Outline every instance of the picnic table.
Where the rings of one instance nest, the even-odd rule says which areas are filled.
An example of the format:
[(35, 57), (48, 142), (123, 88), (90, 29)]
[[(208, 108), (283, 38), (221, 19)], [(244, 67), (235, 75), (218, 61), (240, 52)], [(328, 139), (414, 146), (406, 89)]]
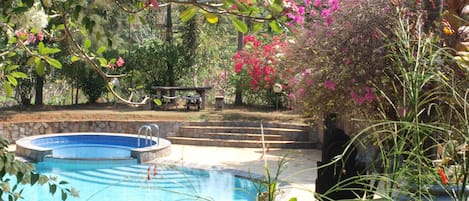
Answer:
[[(198, 104), (197, 106), (203, 109), (205, 108), (206, 96), (206, 91), (211, 89), (213, 88), (208, 86), (202, 87), (197, 87), (177, 86), (172, 86), (174, 87), (166, 86), (152, 86), (151, 88), (155, 93), (155, 97), (161, 100), (162, 100), (163, 96), (168, 97), (172, 97), (170, 96), (166, 96), (166, 94), (172, 95), (176, 94), (177, 91), (192, 91), (197, 93), (200, 98), (200, 107)], [(186, 95), (182, 97), (187, 101), (188, 104), (193, 102), (192, 101), (196, 98), (196, 96), (190, 95)]]

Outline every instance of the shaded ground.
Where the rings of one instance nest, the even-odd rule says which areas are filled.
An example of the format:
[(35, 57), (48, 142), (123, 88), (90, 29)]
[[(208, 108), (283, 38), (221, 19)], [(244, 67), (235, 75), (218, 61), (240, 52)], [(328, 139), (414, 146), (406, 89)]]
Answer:
[(249, 107), (237, 107), (226, 105), (224, 111), (215, 111), (213, 106), (209, 106), (205, 109), (200, 111), (168, 110), (169, 111), (152, 110), (145, 108), (136, 108), (125, 105), (117, 104), (88, 104), (84, 105), (58, 106), (50, 106), (23, 108), (16, 107), (14, 108), (6, 108), (0, 109), (0, 122), (30, 122), (41, 121), (90, 120), (162, 120), (193, 121), (256, 121), (294, 123), (304, 123), (303, 117), (288, 110), (276, 110), (271, 108)]

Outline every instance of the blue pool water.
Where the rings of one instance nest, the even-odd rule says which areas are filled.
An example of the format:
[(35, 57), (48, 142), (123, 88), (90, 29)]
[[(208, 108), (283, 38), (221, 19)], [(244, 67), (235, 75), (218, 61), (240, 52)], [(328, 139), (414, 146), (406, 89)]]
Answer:
[[(237, 177), (230, 174), (218, 171), (206, 171), (194, 169), (182, 168), (161, 165), (161, 166), (156, 165), (156, 176), (155, 174), (155, 165), (149, 165), (137, 164), (136, 161), (122, 161), (118, 160), (110, 161), (104, 161), (100, 163), (90, 161), (47, 159), (46, 161), (36, 164), (37, 171), (49, 175), (54, 175), (58, 176), (58, 181), (63, 180), (67, 181), (71, 187), (76, 188), (80, 193), (80, 198), (70, 198), (67, 200), (78, 201), (159, 201), (192, 200), (235, 201), (248, 201), (255, 200), (257, 191), (253, 182), (247, 179)], [(26, 201), (51, 201), (60, 200), (60, 192), (55, 196), (50, 195), (48, 186), (25, 189), (23, 193)]]
[(31, 144), (39, 147), (52, 149), (52, 156), (48, 157), (61, 158), (90, 159), (112, 159), (131, 158), (131, 150), (135, 148), (155, 145), (157, 143), (152, 140), (147, 140), (144, 138), (139, 139), (135, 137), (104, 135), (82, 134), (80, 135), (71, 135), (47, 137), (40, 138), (32, 140)]
[(105, 159), (118, 158), (131, 158), (131, 148), (125, 146), (121, 146), (101, 144), (67, 144), (65, 145), (59, 145), (50, 148), (53, 148), (52, 157), (57, 158), (69, 158), (92, 159), (100, 159), (107, 158)]

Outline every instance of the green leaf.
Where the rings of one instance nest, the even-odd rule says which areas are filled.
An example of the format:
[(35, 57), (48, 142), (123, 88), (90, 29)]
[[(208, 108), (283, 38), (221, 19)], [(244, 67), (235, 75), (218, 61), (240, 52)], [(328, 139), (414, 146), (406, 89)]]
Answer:
[(18, 7), (13, 10), (14, 13), (23, 13), (29, 10), (29, 7), (23, 6), (22, 7)]
[(101, 57), (99, 58), (98, 59), (100, 63), (101, 68), (102, 67), (106, 67), (108, 65), (108, 61), (104, 58)]
[(61, 190), (61, 199), (64, 201), (67, 199), (67, 193), (63, 190)]
[(48, 54), (53, 54), (57, 53), (61, 51), (59, 48), (49, 48), (45, 47), (43, 51), (45, 52), (43, 53), (47, 55)]
[(32, 7), (35, 1), (33, 0), (23, 0), (23, 2), (26, 6), (30, 8), (31, 7)]
[(8, 82), (12, 83), (11, 84), (11, 85), (16, 86), (17, 86), (18, 82), (17, 82), (16, 78), (10, 75), (6, 75)]
[(258, 32), (258, 31), (262, 30), (263, 26), (263, 23), (254, 23), (252, 27), (252, 31), (254, 32)]
[(46, 58), (47, 63), (50, 63), (48, 64), (58, 69), (61, 69), (62, 67), (62, 66), (61, 62), (53, 58), (47, 57)]
[(104, 46), (102, 46), (98, 48), (97, 53), (99, 55), (101, 55), (105, 50), (106, 52), (106, 47)]
[(44, 52), (45, 46), (43, 42), (39, 42), (38, 47), (39, 54), (44, 55), (46, 54)]
[(18, 53), (14, 52), (9, 52), (7, 55), (8, 59), (9, 58), (14, 56)]
[(11, 75), (16, 78), (27, 78), (28, 77), (27, 74), (26, 74), (22, 72), (13, 72), (9, 75)]
[(72, 56), (71, 58), (71, 62), (75, 62), (81, 59), (81, 58), (76, 56)]
[(297, 201), (297, 198), (295, 197), (290, 199), (288, 200), (290, 201)]
[(83, 7), (81, 6), (76, 6), (73, 12), (73, 17), (76, 21), (77, 20), (80, 14)]
[(274, 3), (275, 4), (271, 4), (271, 8), (275, 14), (278, 14), (282, 12), (283, 11), (283, 7), (281, 5)]
[(3, 84), (4, 86), (4, 90), (7, 96), (10, 97), (12, 96), (12, 92), (13, 92), (12, 88), (9, 82), (4, 82)]
[(90, 17), (86, 16), (82, 19), (82, 23), (87, 31), (89, 32), (93, 32), (93, 29), (96, 23), (96, 22), (91, 19)]
[(57, 189), (57, 185), (55, 184), (49, 184), (49, 190), (52, 195), (54, 195)]
[(45, 74), (45, 66), (43, 62), (41, 61), (43, 60), (38, 60), (40, 61), (36, 63), (36, 71), (37, 75), (41, 77), (42, 76)]
[(131, 23), (133, 23), (135, 20), (135, 16), (134, 15), (130, 15), (128, 18), (128, 22)]
[(91, 46), (92, 44), (90, 39), (86, 39), (85, 41), (84, 48), (86, 50), (88, 50)]
[(144, 25), (148, 24), (147, 23), (144, 17), (140, 16), (139, 17), (140, 23)]
[(57, 25), (55, 29), (58, 30), (65, 30), (65, 28), (64, 24), (59, 24), (61, 25)]
[(10, 37), (8, 41), (8, 44), (15, 44), (17, 42), (17, 38), (15, 37)]
[(269, 24), (273, 31), (277, 33), (280, 33), (284, 32), (282, 30), (278, 25), (278, 24), (276, 20), (273, 20), (273, 21), (269, 23)]
[(61, 185), (68, 184), (68, 182), (66, 181), (60, 181), (59, 184)]
[(187, 22), (188, 21), (197, 13), (197, 9), (196, 8), (191, 6), (192, 7), (187, 8), (187, 9), (180, 13), (180, 17), (183, 22)]
[(217, 15), (216, 14), (207, 12), (206, 14), (205, 12), (205, 17), (208, 22), (214, 24), (218, 22), (219, 20)]
[(247, 6), (244, 4), (243, 4), (236, 0), (227, 0), (228, 2), (228, 4), (234, 4), (239, 11), (242, 12), (246, 11), (247, 10)]
[(161, 106), (162, 105), (162, 101), (160, 99), (156, 98), (154, 100), (153, 98), (153, 102), (158, 106)]
[(7, 72), (9, 72), (18, 68), (20, 66), (18, 65), (8, 65), (5, 69), (4, 71)]
[[(30, 65), (34, 65), (32, 64), (36, 62), (36, 58), (38, 58), (33, 56), (31, 57), (27, 60), (26, 64), (32, 66)], [(40, 60), (39, 57), (38, 59)]]
[(39, 179), (39, 174), (33, 173), (31, 175), (31, 179), (30, 184), (32, 185), (36, 184), (36, 183)]
[(234, 16), (232, 16), (231, 19), (232, 22), (235, 27), (238, 31), (243, 33), (247, 33), (248, 29), (247, 25), (242, 21), (238, 19)]

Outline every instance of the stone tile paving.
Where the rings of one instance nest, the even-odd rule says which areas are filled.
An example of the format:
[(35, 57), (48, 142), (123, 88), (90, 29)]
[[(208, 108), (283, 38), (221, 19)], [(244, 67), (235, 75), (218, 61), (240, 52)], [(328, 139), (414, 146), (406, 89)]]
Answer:
[[(251, 173), (258, 175), (265, 175), (264, 162), (262, 158), (262, 149), (258, 148), (241, 148), (219, 147), (196, 146), (186, 145), (176, 145), (172, 144), (172, 154), (167, 157), (156, 159), (155, 163), (173, 164), (183, 166), (187, 166), (195, 168), (226, 170), (245, 176)], [(269, 169), (274, 172), (277, 166), (277, 161), (286, 154), (288, 162), (287, 167), (280, 177), (284, 181), (288, 183), (282, 186), (282, 192), (278, 200), (288, 200), (292, 197), (296, 197), (301, 201), (315, 200), (313, 194), (315, 187), (314, 183), (317, 176), (316, 165), (316, 161), (320, 160), (321, 156), (321, 151), (316, 149), (270, 149), (265, 158), (267, 160)]]

